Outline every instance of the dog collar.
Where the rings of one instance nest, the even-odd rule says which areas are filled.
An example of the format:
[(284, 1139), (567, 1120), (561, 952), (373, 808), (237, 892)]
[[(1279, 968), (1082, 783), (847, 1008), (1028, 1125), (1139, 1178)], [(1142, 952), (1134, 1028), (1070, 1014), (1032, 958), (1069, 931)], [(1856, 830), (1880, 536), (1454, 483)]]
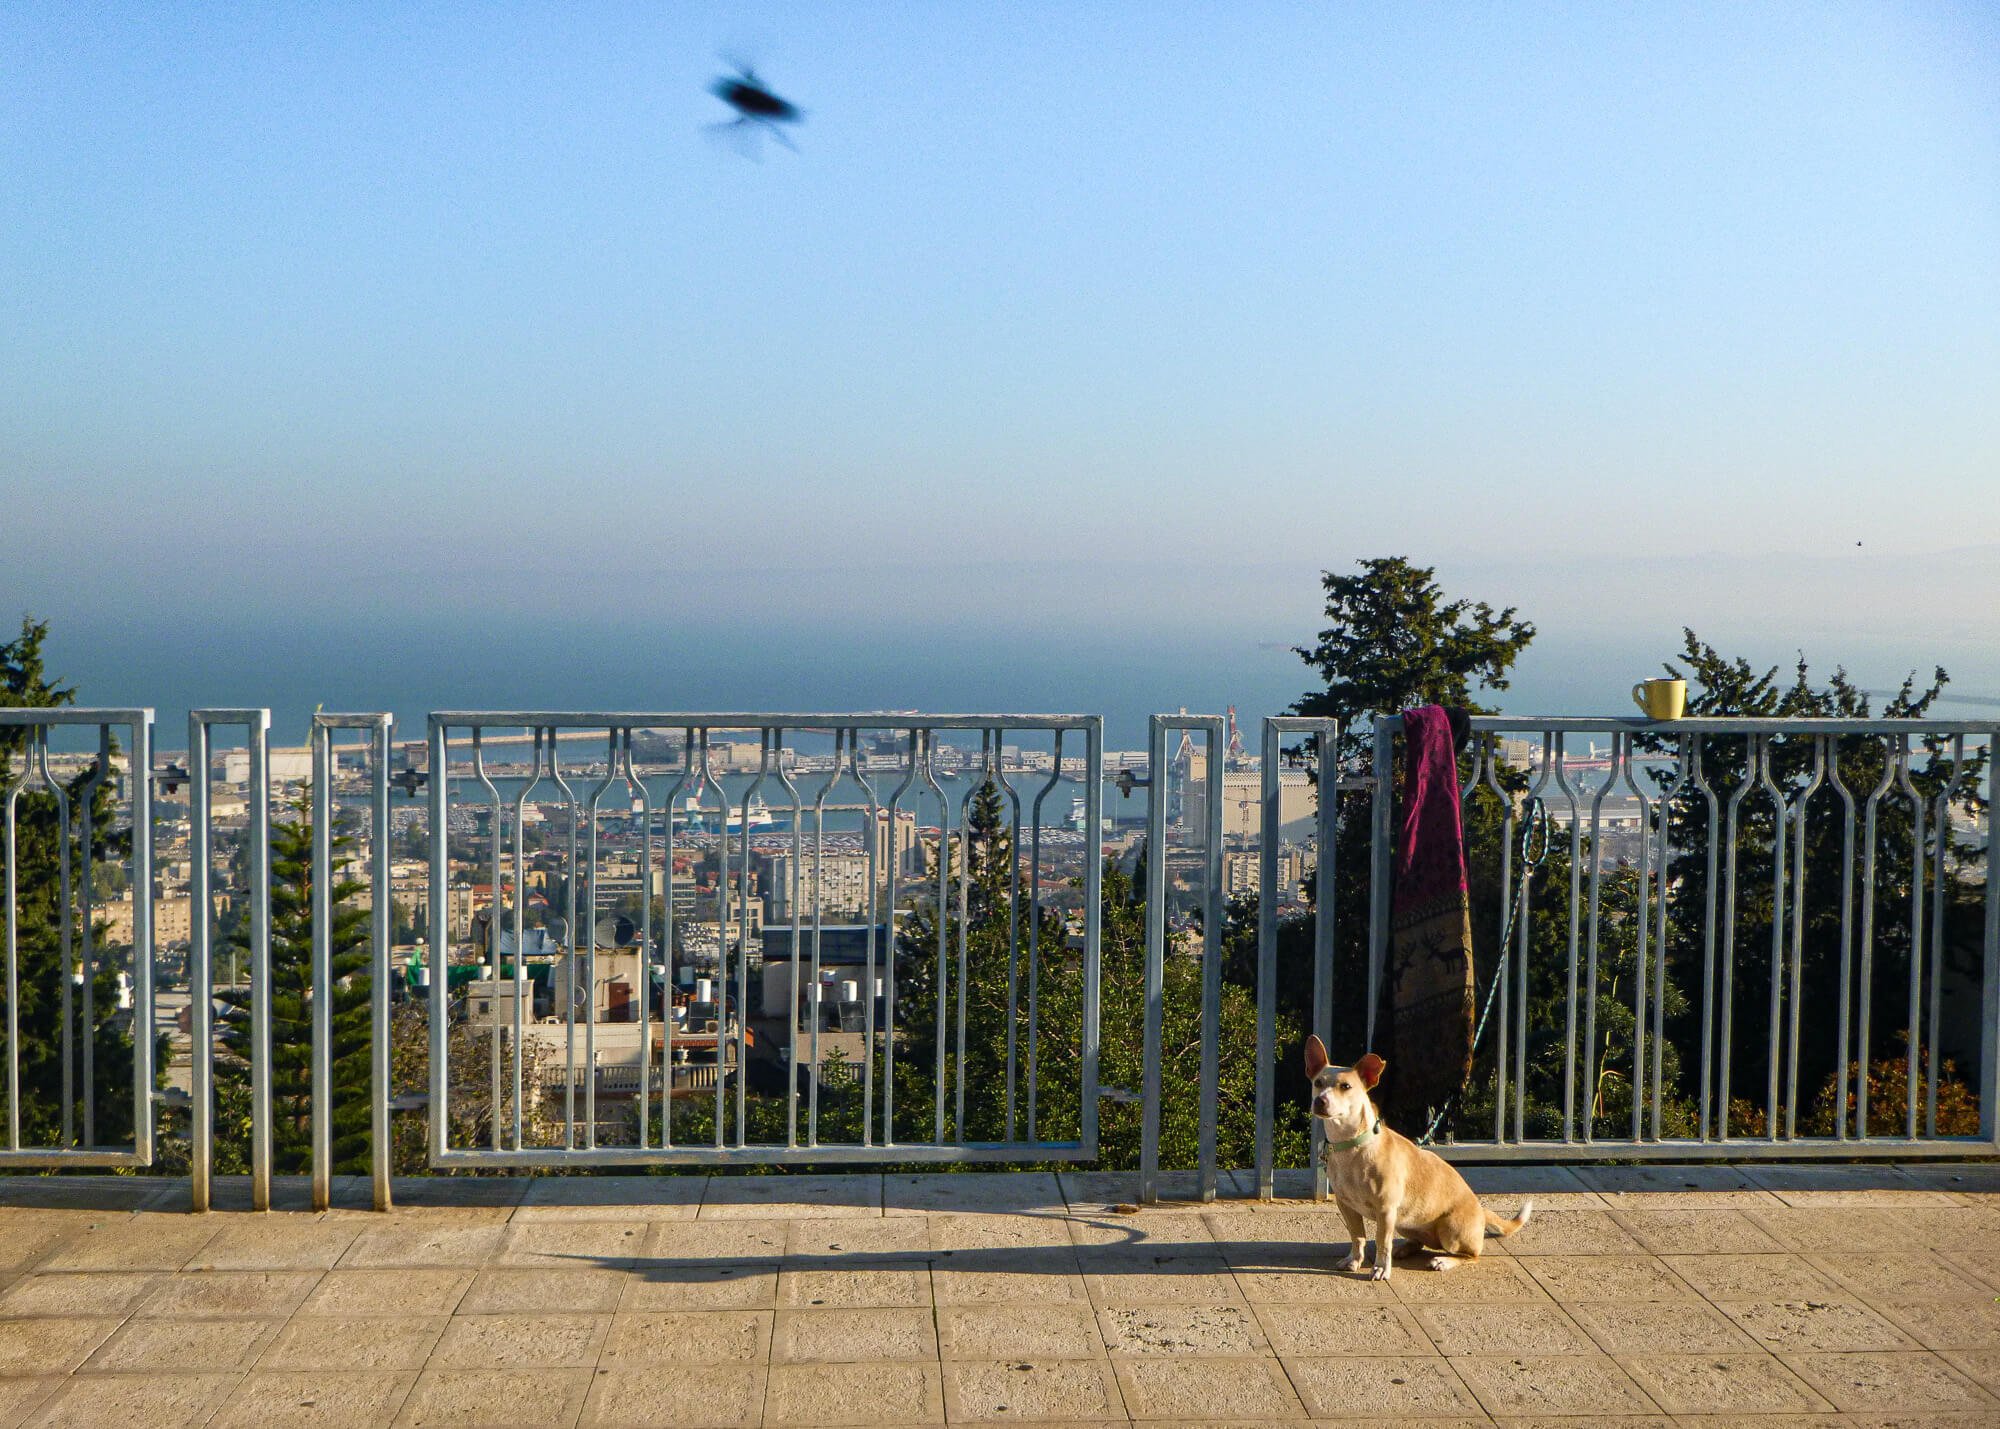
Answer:
[(1371, 1129), (1359, 1135), (1336, 1142), (1327, 1143), (1325, 1150), (1329, 1153), (1359, 1148), (1375, 1139), (1382, 1132), (1382, 1123), (1379, 1118)]

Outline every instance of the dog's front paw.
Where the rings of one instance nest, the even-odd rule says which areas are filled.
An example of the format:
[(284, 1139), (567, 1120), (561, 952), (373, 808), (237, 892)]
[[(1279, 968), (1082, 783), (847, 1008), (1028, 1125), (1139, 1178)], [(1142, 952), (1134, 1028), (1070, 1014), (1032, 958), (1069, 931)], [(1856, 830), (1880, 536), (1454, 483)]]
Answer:
[(1378, 1256), (1371, 1278), (1377, 1281), (1386, 1281), (1390, 1279), (1393, 1262), (1392, 1258)]
[(1338, 1264), (1337, 1269), (1343, 1272), (1351, 1273), (1360, 1270), (1365, 1263), (1363, 1254), (1357, 1250)]
[(1450, 1255), (1438, 1255), (1432, 1257), (1429, 1262), (1431, 1269), (1438, 1272), (1447, 1272), (1456, 1268), (1459, 1263), (1458, 1258)]

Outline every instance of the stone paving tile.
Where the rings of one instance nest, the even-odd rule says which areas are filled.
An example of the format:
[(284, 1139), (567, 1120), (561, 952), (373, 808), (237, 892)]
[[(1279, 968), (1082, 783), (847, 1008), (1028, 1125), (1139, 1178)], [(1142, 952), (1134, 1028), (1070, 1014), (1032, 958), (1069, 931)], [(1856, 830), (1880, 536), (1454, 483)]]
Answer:
[[(1412, 1305), (1444, 1303), (1543, 1301), (1548, 1295), (1526, 1271), (1530, 1258), (1482, 1257), (1475, 1261), (1459, 1263), (1449, 1271), (1432, 1270), (1422, 1262), (1396, 1268), (1389, 1282), (1397, 1299)], [(1591, 1261), (1597, 1257), (1578, 1257)]]
[(451, 1314), (475, 1278), (475, 1271), (465, 1269), (335, 1270), (325, 1273), (296, 1313), (304, 1316), (329, 1315), (342, 1316)]
[(606, 1269), (557, 1269), (525, 1268), (481, 1270), (456, 1307), (456, 1314), (540, 1313), (608, 1313), (617, 1309), (630, 1277), (626, 1272)]
[(1562, 1310), (1552, 1303), (1504, 1304), (1473, 1304), (1420, 1306), (1411, 1313), (1439, 1352), (1448, 1356), (1510, 1354), (1541, 1355), (1598, 1354), (1599, 1345)]
[[(1595, 1191), (1574, 1169), (1552, 1165), (1469, 1165), (1456, 1168), (1472, 1189), (1481, 1196), (1533, 1196), (1538, 1205), (1596, 1205)], [(1559, 1197), (1574, 1198), (1560, 1202)]]
[(702, 1426), (706, 1429), (732, 1429), (736, 1426), (754, 1426), (762, 1422), (766, 1372), (764, 1365), (684, 1365), (664, 1364), (635, 1369), (601, 1369), (592, 1380), (580, 1423), (588, 1425), (644, 1426), (659, 1425)]
[(1108, 1362), (1085, 1359), (1047, 1359), (1022, 1350), (1003, 1360), (970, 1360), (947, 1362), (943, 1367), (944, 1406), (950, 1422), (1127, 1421), (1114, 1369)]
[[(1573, 1169), (1578, 1182), (1605, 1195), (1606, 1205), (1639, 1205), (1632, 1196), (1660, 1194), (1679, 1197), (1688, 1192), (1725, 1193), (1748, 1193), (1751, 1203), (1775, 1204), (1775, 1199), (1738, 1167), (1725, 1165), (1639, 1163), (1607, 1166), (1584, 1166)], [(1739, 1202), (1725, 1195), (1713, 1204), (1732, 1207)]]
[(787, 1223), (785, 1254), (788, 1263), (823, 1261), (836, 1264), (851, 1263), (855, 1257), (881, 1257), (895, 1259), (928, 1259), (932, 1244), (930, 1216), (899, 1216), (794, 1221)]
[(648, 1365), (691, 1365), (766, 1362), (771, 1352), (772, 1311), (687, 1311), (626, 1313), (615, 1316), (599, 1358), (600, 1366), (612, 1368), (638, 1368)]
[(1653, 1209), (1636, 1208), (1613, 1211), (1614, 1218), (1645, 1250), (1655, 1254), (1734, 1254), (1779, 1253), (1785, 1249), (1752, 1220), (1738, 1211), (1724, 1208), (1686, 1209)]
[(1841, 1285), (1804, 1258), (1793, 1254), (1717, 1255), (1663, 1255), (1663, 1262), (1699, 1293), (1711, 1299), (1752, 1299), (1807, 1298), (1824, 1295), (1841, 1296)]
[(2000, 1417), (2000, 1403), (1933, 1353), (1824, 1353), (1782, 1356), (1784, 1363), (1842, 1411), (1887, 1410), (1906, 1412), (1978, 1409)]
[(0, 1296), (0, 1316), (124, 1316), (157, 1286), (162, 1276), (148, 1272), (78, 1272), (29, 1275), (13, 1282)]
[(1133, 1419), (1221, 1420), (1255, 1418), (1275, 1419), (1300, 1416), (1302, 1407), (1283, 1366), (1274, 1358), (1117, 1358), (1112, 1361), (1127, 1412)]
[(260, 1371), (333, 1373), (355, 1371), (414, 1371), (423, 1368), (444, 1330), (448, 1319), (440, 1315), (415, 1315), (396, 1317), (376, 1315), (359, 1317), (297, 1316), (285, 1324), (264, 1350), (256, 1365)]
[(10, 1429), (26, 1422), (30, 1413), (53, 1394), (66, 1381), (58, 1375), (0, 1378), (0, 1425)]
[(1748, 1333), (1713, 1306), (1699, 1299), (1650, 1301), (1602, 1301), (1578, 1302), (1565, 1306), (1571, 1318), (1607, 1352), (1616, 1355), (1649, 1353), (1668, 1345), (1682, 1352), (1738, 1352), (1756, 1348)]
[(879, 1264), (865, 1270), (783, 1270), (779, 1279), (778, 1304), (786, 1308), (922, 1308), (932, 1304), (929, 1268), (921, 1264), (891, 1265)]
[(647, 1223), (638, 1220), (514, 1224), (510, 1226), (500, 1251), (492, 1258), (495, 1265), (544, 1267), (566, 1269), (629, 1267), (639, 1258), (646, 1242)]
[(62, 1374), (70, 1372), (119, 1327), (118, 1317), (44, 1317), (0, 1320), (0, 1376)]
[(1204, 1217), (1216, 1252), (1233, 1264), (1278, 1268), (1332, 1264), (1346, 1254), (1349, 1237), (1345, 1223), (1332, 1206), (1305, 1211), (1271, 1211), (1256, 1213), (1235, 1210), (1210, 1212)]
[(1641, 1413), (1657, 1408), (1651, 1399), (1611, 1357), (1600, 1355), (1518, 1355), (1463, 1356), (1449, 1361), (1482, 1406), (1491, 1414), (1535, 1414), (1594, 1415)]
[(227, 1222), (187, 1264), (190, 1270), (325, 1270), (334, 1267), (362, 1230), (355, 1222), (294, 1221), (289, 1218), (281, 1220), (247, 1220)]
[(207, 1423), (219, 1403), (235, 1388), (241, 1376), (225, 1373), (81, 1374), (66, 1381), (35, 1417), (37, 1426), (77, 1426), (81, 1429), (169, 1429)]
[(770, 1308), (777, 1303), (779, 1268), (776, 1264), (736, 1264), (707, 1266), (671, 1265), (643, 1267), (624, 1274), (624, 1287), (618, 1308), (622, 1313), (655, 1310), (733, 1310)]
[(1508, 1252), (1521, 1255), (1625, 1255), (1641, 1253), (1645, 1248), (1605, 1211), (1589, 1209), (1551, 1210), (1544, 1212), (1538, 1208), (1528, 1225), (1506, 1239)]
[[(1066, 1203), (1074, 1210), (1096, 1214), (1116, 1205), (1138, 1203), (1138, 1174), (1133, 1172), (1066, 1171), (1058, 1173), (1058, 1181)], [(1179, 1205), (1180, 1209), (1202, 1211), (1214, 1204), (1199, 1202), (1197, 1177), (1194, 1172), (1169, 1171), (1160, 1173), (1157, 1183), (1158, 1205), (1150, 1209), (1161, 1209)]]
[(279, 1321), (246, 1319), (170, 1320), (130, 1319), (93, 1352), (85, 1367), (92, 1372), (164, 1374), (180, 1372), (201, 1373), (248, 1370), (282, 1326)]
[(1924, 1298), (1945, 1300), (1990, 1298), (1993, 1292), (1973, 1278), (1951, 1268), (1944, 1259), (1932, 1253), (1907, 1250), (1899, 1254), (1841, 1255), (1817, 1255), (1808, 1257), (1812, 1264), (1855, 1292), (1867, 1298), (1908, 1299)]
[(1760, 1352), (1647, 1354), (1620, 1357), (1620, 1363), (1661, 1408), (1673, 1414), (1724, 1414), (1743, 1415), (1821, 1411), (1831, 1408), (1827, 1401), (1772, 1356)]
[(543, 1368), (532, 1370), (474, 1370), (428, 1369), (421, 1374), (405, 1400), (397, 1424), (423, 1426), (443, 1424), (513, 1426), (519, 1429), (539, 1429), (543, 1426), (566, 1426), (574, 1423), (592, 1386), (593, 1372), (583, 1369), (564, 1370)]
[(555, 1176), (536, 1178), (530, 1182), (512, 1217), (515, 1222), (622, 1220), (693, 1220), (705, 1194), (708, 1178), (700, 1175), (663, 1175), (659, 1176)]
[(641, 1264), (685, 1262), (716, 1264), (781, 1260), (784, 1254), (788, 1235), (787, 1221), (761, 1219), (752, 1221), (682, 1222), (652, 1222), (638, 1257)]
[(89, 1223), (74, 1228), (59, 1223), (37, 1222), (24, 1219), (29, 1213), (9, 1209), (6, 1213), (7, 1234), (0, 1237), (0, 1274), (11, 1274), (32, 1269), (79, 1230), (85, 1229)]
[[(1375, 1281), (1365, 1274), (1339, 1273), (1329, 1268), (1310, 1270), (1235, 1270), (1234, 1277), (1243, 1296), (1253, 1303), (1292, 1304), (1329, 1304), (1343, 1307), (1402, 1303), (1391, 1286), (1400, 1282), (1400, 1275), (1388, 1282)], [(1539, 1298), (1539, 1292), (1522, 1277), (1521, 1283), (1527, 1284), (1528, 1298)], [(1484, 1273), (1475, 1269), (1471, 1271), (1474, 1281), (1484, 1284)], [(1450, 1273), (1467, 1274), (1467, 1267)]]
[(611, 1321), (611, 1315), (527, 1314), (456, 1316), (449, 1321), (430, 1358), (430, 1364), (441, 1368), (490, 1369), (540, 1367), (587, 1367), (595, 1365)]
[(211, 1429), (263, 1429), (268, 1426), (346, 1424), (383, 1424), (392, 1421), (415, 1381), (415, 1372), (284, 1372), (259, 1370), (243, 1377), (209, 1424)]
[(1083, 1282), (1092, 1301), (1100, 1307), (1164, 1304), (1203, 1304), (1242, 1303), (1242, 1295), (1236, 1280), (1222, 1261), (1211, 1258), (1190, 1258), (1186, 1260), (1150, 1264), (1133, 1260), (1093, 1260), (1083, 1262)]
[(1855, 1206), (1803, 1207), (1787, 1205), (1746, 1212), (1773, 1238), (1789, 1249), (1804, 1252), (1894, 1252), (1909, 1249), (1911, 1238), (1907, 1221), (1884, 1209)]
[(338, 1262), (337, 1269), (374, 1269), (409, 1266), (482, 1267), (498, 1250), (507, 1231), (503, 1224), (461, 1225), (442, 1223), (434, 1225), (406, 1225), (363, 1230)]
[(1096, 1314), (1105, 1346), (1112, 1355), (1243, 1356), (1270, 1352), (1255, 1315), (1242, 1305), (1169, 1305), (1100, 1308)]
[(1939, 1356), (1960, 1372), (1995, 1395), (2000, 1397), (2000, 1349), (1946, 1351)]
[(827, 1363), (773, 1365), (769, 1368), (763, 1417), (766, 1425), (870, 1425), (880, 1423), (940, 1423), (944, 1417), (941, 1366), (935, 1362), (895, 1362), (871, 1364)]
[(892, 1215), (910, 1212), (1064, 1212), (1068, 1205), (1057, 1176), (1051, 1173), (996, 1172), (971, 1175), (963, 1173), (926, 1173), (887, 1175), (882, 1180), (882, 1202), (885, 1212)]
[[(252, 1178), (247, 1175), (212, 1176), (210, 1188), (210, 1212), (258, 1215), (298, 1214), (313, 1216), (319, 1213), (312, 1207), (311, 1176), (302, 1175), (274, 1175), (271, 1179), (269, 1205), (262, 1213), (254, 1208)], [(184, 1211), (191, 1207), (191, 1184), (179, 1180), (171, 1191), (142, 1207), (147, 1210)], [(330, 1200), (341, 1190), (350, 1189), (359, 1177), (335, 1177), (330, 1187)]]
[(874, 1175), (774, 1175), (762, 1176), (712, 1177), (698, 1213), (698, 1219), (795, 1219), (883, 1215), (882, 1177)]
[(1644, 1300), (1679, 1298), (1691, 1293), (1687, 1285), (1656, 1257), (1641, 1255), (1538, 1255), (1521, 1257), (1516, 1261), (1556, 1300)]
[(41, 1270), (74, 1271), (113, 1270), (177, 1270), (188, 1264), (220, 1229), (220, 1223), (190, 1215), (142, 1213), (73, 1235), (43, 1258)]
[(1067, 1224), (1078, 1254), (1103, 1255), (1117, 1254), (1156, 1255), (1215, 1255), (1216, 1251), (1204, 1216), (1193, 1213), (1151, 1212), (1135, 1216), (1105, 1215), (1072, 1217)]
[(1073, 1256), (1066, 1252), (1057, 1257), (1020, 1256), (1012, 1269), (959, 1269), (946, 1257), (933, 1262), (932, 1281), (935, 1303), (940, 1306), (1087, 1301), (1088, 1296)]
[(1950, 1251), (1965, 1247), (1989, 1248), (2000, 1244), (2000, 1206), (1982, 1204), (1977, 1206), (1962, 1205), (1905, 1207), (1886, 1212), (1904, 1229), (1904, 1245), (1913, 1237), (1920, 1246), (1937, 1251)]
[[(1017, 1215), (1010, 1210), (992, 1214), (974, 1210), (970, 1213), (940, 1213), (923, 1218), (930, 1231), (930, 1247), (936, 1251), (1068, 1251), (1070, 1247), (1070, 1217), (1063, 1215)], [(901, 1226), (912, 1223), (908, 1217), (883, 1217)]]
[(1012, 1356), (1032, 1361), (1104, 1357), (1106, 1350), (1096, 1317), (1087, 1303), (1054, 1303), (1050, 1304), (1011, 1304), (941, 1305), (935, 1314), (940, 1354), (945, 1360), (995, 1360)]
[(1963, 1350), (2000, 1348), (2000, 1303), (1989, 1297), (1982, 1300), (1949, 1300), (1905, 1301), (1885, 1299), (1875, 1302), (1880, 1310), (1926, 1348)]
[(1350, 1350), (1380, 1355), (1435, 1353), (1432, 1342), (1410, 1310), (1397, 1305), (1256, 1304), (1252, 1307), (1272, 1349), (1282, 1357), (1315, 1357)]
[(1856, 1302), (1844, 1300), (1787, 1300), (1779, 1301), (1720, 1301), (1715, 1304), (1764, 1348), (1773, 1352), (1894, 1350), (1916, 1349), (1915, 1343), (1878, 1314)]
[(867, 1308), (863, 1309), (778, 1310), (768, 1355), (772, 1363), (862, 1363), (911, 1360), (937, 1360), (940, 1352), (932, 1309)]
[(136, 1315), (152, 1318), (252, 1317), (282, 1319), (295, 1311), (322, 1277), (319, 1271), (197, 1271), (162, 1276), (154, 1291), (137, 1307)]
[(1283, 1363), (1307, 1410), (1319, 1419), (1361, 1415), (1385, 1416), (1396, 1422), (1407, 1422), (1411, 1416), (1477, 1413), (1480, 1405), (1447, 1361), (1430, 1356), (1380, 1355), (1370, 1352), (1319, 1356), (1287, 1356)]

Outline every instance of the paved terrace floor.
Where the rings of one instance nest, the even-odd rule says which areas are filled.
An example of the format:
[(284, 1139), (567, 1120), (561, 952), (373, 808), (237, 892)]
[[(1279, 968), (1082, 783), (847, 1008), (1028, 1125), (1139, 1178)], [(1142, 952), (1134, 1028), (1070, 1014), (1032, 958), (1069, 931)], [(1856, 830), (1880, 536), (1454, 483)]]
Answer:
[[(1131, 1178), (1101, 1174), (427, 1180), (398, 1184), (399, 1210), (184, 1214), (186, 1184), (132, 1178), (0, 1178), (0, 1425), (581, 1424), (809, 1425), (1019, 1421), (1876, 1424), (2000, 1424), (2000, 1166), (1881, 1168), (1510, 1168), (1471, 1172), (1475, 1185), (1507, 1213), (1534, 1192), (1534, 1224), (1474, 1266), (1442, 1275), (1411, 1263), (1385, 1284), (1334, 1271), (1345, 1234), (1335, 1210), (1305, 1201), (1186, 1203), (1120, 1214)], [(247, 1187), (225, 1183), (220, 1204), (243, 1206)], [(303, 1205), (304, 1187), (285, 1182), (280, 1204)]]

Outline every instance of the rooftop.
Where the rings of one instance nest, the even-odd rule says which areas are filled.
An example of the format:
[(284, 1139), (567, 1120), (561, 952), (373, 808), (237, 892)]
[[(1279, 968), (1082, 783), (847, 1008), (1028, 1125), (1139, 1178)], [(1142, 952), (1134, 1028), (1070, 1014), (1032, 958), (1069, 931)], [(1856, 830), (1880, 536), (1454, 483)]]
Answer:
[[(0, 1424), (412, 1423), (793, 1425), (1064, 1421), (1524, 1423), (1555, 1415), (1591, 1423), (1992, 1423), (2000, 1419), (2000, 1164), (1880, 1166), (1466, 1167), (1467, 1179), (1505, 1213), (1533, 1194), (1534, 1222), (1472, 1266), (1441, 1274), (1410, 1262), (1384, 1284), (1335, 1270), (1346, 1236), (1336, 1211), (1306, 1199), (1190, 1201), (1171, 1175), (1161, 1204), (1133, 1211), (1136, 1177), (1112, 1173), (465, 1178), (398, 1180), (394, 1212), (369, 1212), (365, 1179), (337, 1182), (335, 1209), (313, 1215), (303, 1179), (278, 1182), (275, 1212), (184, 1213), (188, 1183), (157, 1177), (0, 1177)], [(246, 1182), (219, 1178), (217, 1206), (248, 1206)]]

